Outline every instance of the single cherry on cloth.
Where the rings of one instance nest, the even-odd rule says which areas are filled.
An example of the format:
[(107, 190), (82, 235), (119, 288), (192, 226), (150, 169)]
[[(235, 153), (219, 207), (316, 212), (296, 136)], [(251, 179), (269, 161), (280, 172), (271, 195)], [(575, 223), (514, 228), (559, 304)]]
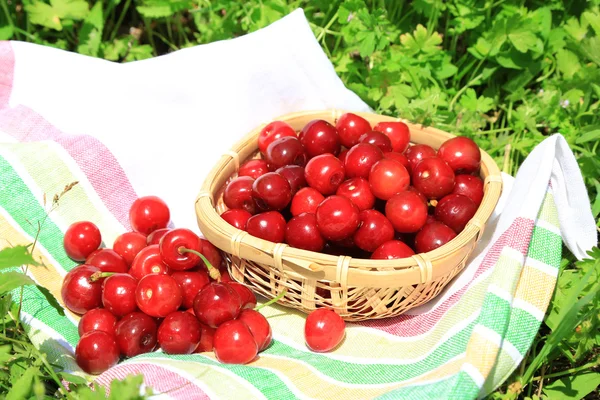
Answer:
[(213, 340), (216, 329), (208, 326), (204, 324), (200, 323), (201, 327), (201, 339), (194, 353), (211, 352), (213, 351)]
[(328, 153), (313, 157), (307, 164), (305, 168), (305, 174), (306, 180), (309, 186), (317, 190), (324, 195), (332, 195), (343, 181), (345, 176), (345, 168), (341, 161), (332, 154)]
[(133, 230), (141, 233), (147, 235), (157, 229), (166, 228), (170, 220), (170, 211), (166, 203), (160, 198), (156, 196), (144, 196), (135, 200), (130, 208), (129, 215), (130, 222)]
[(384, 158), (392, 159), (399, 162), (403, 165), (404, 165), (406, 169), (410, 172), (411, 171), (411, 167), (409, 162), (407, 158), (404, 154), (395, 152), (386, 152), (383, 154)]
[(163, 262), (172, 270), (187, 270), (192, 268), (199, 264), (200, 258), (199, 254), (202, 250), (202, 244), (199, 237), (192, 231), (186, 228), (176, 228), (164, 235), (159, 244), (160, 255)]
[(411, 172), (417, 164), (422, 160), (426, 158), (434, 157), (438, 154), (432, 147), (425, 144), (417, 144), (408, 147), (404, 153), (407, 158), (410, 165)]
[(368, 143), (374, 145), (379, 148), (383, 152), (389, 152), (393, 150), (391, 141), (388, 136), (381, 132), (373, 130), (366, 133), (362, 135), (359, 139), (359, 143)]
[(456, 233), (449, 227), (441, 222), (436, 221), (427, 224), (418, 232), (415, 238), (415, 247), (418, 253), (425, 253), (440, 247), (456, 237)]
[(258, 311), (251, 309), (243, 309), (240, 313), (236, 320), (244, 322), (250, 330), (260, 352), (266, 349), (270, 344), (272, 340), (272, 329), (267, 319)]
[(460, 174), (455, 176), (455, 185), (452, 193), (464, 195), (470, 198), (478, 207), (481, 203), (484, 195), (484, 189), (483, 191), (484, 184), (481, 178), (475, 176), (464, 174)]
[(61, 287), (61, 295), (66, 307), (73, 312), (77, 314), (84, 314), (88, 311), (101, 306), (102, 302), (102, 280), (92, 281), (91, 276), (95, 273), (100, 272), (100, 269), (91, 265), (83, 264), (74, 268), (66, 274)]
[(452, 229), (458, 234), (464, 229), (466, 225), (476, 213), (478, 207), (471, 199), (466, 196), (458, 194), (450, 194), (440, 199), (435, 209), (435, 217), (441, 222), (445, 224)]
[(171, 274), (172, 278), (177, 282), (181, 290), (183, 298), (182, 306), (185, 308), (192, 308), (194, 300), (197, 294), (203, 288), (210, 283), (210, 279), (206, 270), (199, 270), (197, 271), (176, 271)]
[(163, 229), (158, 229), (149, 234), (146, 238), (146, 241), (147, 245), (157, 245), (159, 244), (161, 239), (165, 234), (171, 230), (170, 228), (161, 228)]
[(247, 211), (252, 214), (257, 213), (257, 207), (254, 200), (253, 193), (253, 187), (255, 180), (248, 176), (241, 176), (230, 181), (225, 188), (223, 195), (223, 201), (228, 208), (233, 209), (242, 209)]
[(169, 274), (170, 270), (167, 265), (163, 262), (158, 244), (151, 244), (141, 250), (135, 258), (128, 272), (133, 277), (138, 280), (149, 274)]
[(322, 154), (329, 153), (336, 155), (340, 152), (341, 146), (339, 136), (336, 128), (328, 122), (324, 120), (313, 120), (305, 125), (299, 134), (299, 138), (306, 151), (309, 159)]
[(293, 196), (302, 188), (306, 187), (307, 183), (305, 177), (305, 172), (304, 167), (296, 165), (287, 165), (276, 170), (275, 172), (278, 173), (288, 180), (291, 190), (291, 195)]
[(116, 340), (122, 355), (126, 357), (133, 357), (137, 355), (153, 351), (157, 342), (157, 324), (156, 319), (142, 312), (134, 312), (124, 316), (122, 319), (117, 322), (116, 329)]
[(295, 165), (304, 166), (306, 163), (307, 157), (303, 146), (297, 137), (283, 137), (271, 143), (268, 147), (265, 156), (269, 169), (273, 171), (284, 166), (291, 165)]
[(330, 351), (340, 344), (344, 337), (345, 333), (345, 322), (340, 316), (330, 309), (324, 308), (318, 308), (310, 313), (306, 319), (304, 330), (305, 341), (310, 350), (317, 352), (326, 352)]
[(394, 229), (390, 221), (381, 212), (374, 210), (362, 210), (359, 215), (361, 221), (359, 227), (354, 234), (353, 239), (354, 243), (361, 249), (369, 252), (373, 252), (382, 244), (393, 239), (394, 237)]
[(418, 190), (429, 199), (440, 199), (453, 191), (455, 184), (455, 174), (445, 161), (437, 157), (432, 157), (423, 160), (416, 165), (412, 171), (412, 180), (414, 188)]
[(143, 248), (147, 246), (147, 238), (144, 234), (137, 232), (125, 232), (117, 237), (114, 242), (113, 246), (113, 250), (122, 257), (129, 266), (131, 265), (135, 257)]
[(143, 277), (138, 283), (136, 291), (136, 303), (140, 310), (151, 316), (159, 318), (165, 317), (172, 312), (176, 311), (182, 304), (183, 297), (177, 281), (169, 275), (161, 275), (151, 274)]
[(304, 213), (294, 217), (287, 223), (286, 230), (286, 235), (285, 239), (288, 244), (293, 247), (311, 251), (320, 252), (326, 243), (317, 226), (317, 219), (315, 214), (311, 213)]
[(296, 193), (292, 199), (291, 203), (290, 210), (293, 216), (299, 215), (303, 213), (315, 213), (318, 206), (325, 198), (319, 191), (311, 187), (306, 187), (301, 189)]
[(476, 172), (479, 170), (481, 159), (481, 151), (475, 142), (470, 138), (462, 136), (458, 136), (444, 142), (438, 150), (437, 156), (445, 161), (446, 161), (455, 173), (471, 173)]
[(213, 339), (213, 350), (216, 357), (221, 363), (230, 364), (246, 364), (255, 359), (258, 353), (258, 346), (248, 325), (242, 321), (235, 319), (226, 321), (216, 329)]
[(361, 211), (373, 208), (376, 200), (374, 195), (372, 194), (369, 183), (366, 179), (360, 178), (353, 178), (345, 181), (339, 186), (336, 195), (345, 197), (352, 201), (357, 207)]
[(238, 171), (238, 176), (247, 176), (256, 179), (260, 176), (265, 174), (269, 172), (268, 165), (266, 161), (261, 159), (255, 159), (244, 162), (240, 167)]
[(316, 213), (317, 225), (323, 237), (328, 240), (336, 241), (340, 241), (349, 237), (355, 232), (359, 225), (360, 221), (358, 208), (348, 199), (342, 196), (332, 195), (324, 200), (319, 206)]
[(403, 242), (399, 240), (390, 240), (380, 245), (371, 255), (371, 259), (397, 259), (406, 258), (411, 256), (415, 254), (413, 250), (409, 246)]
[(410, 183), (410, 176), (406, 168), (397, 161), (389, 159), (382, 159), (372, 166), (369, 176), (369, 182), (371, 191), (375, 197), (384, 200), (388, 200), (394, 195), (406, 189)]
[(86, 312), (80, 319), (78, 325), (78, 332), (80, 337), (86, 333), (95, 330), (103, 331), (111, 334), (115, 334), (115, 326), (117, 322), (117, 318), (109, 311), (103, 308), (95, 308)]
[(367, 120), (353, 113), (345, 113), (337, 120), (336, 127), (342, 145), (347, 148), (350, 148), (358, 143), (360, 136), (367, 132), (373, 130)]
[(102, 300), (103, 306), (114, 315), (118, 317), (121, 317), (137, 310), (136, 297), (137, 280), (130, 275), (121, 273), (112, 275), (106, 278), (103, 283)]
[(104, 272), (128, 273), (129, 266), (123, 257), (122, 257), (116, 252), (112, 249), (101, 249), (86, 261), (87, 264), (95, 266)]
[(285, 237), (286, 222), (282, 214), (276, 211), (268, 211), (254, 216), (249, 219), (247, 223), (247, 227), (246, 231), (251, 235), (262, 239), (276, 243), (281, 243), (284, 241)]
[(344, 165), (347, 177), (352, 178), (359, 177), (367, 179), (369, 176), (370, 171), (373, 165), (383, 158), (383, 152), (375, 145), (368, 143), (359, 143), (351, 148), (346, 156)]
[(264, 127), (259, 134), (258, 139), (258, 146), (261, 153), (265, 154), (269, 145), (274, 141), (283, 137), (296, 137), (296, 133), (294, 129), (287, 123), (283, 121), (273, 121)]
[(241, 297), (236, 290), (226, 283), (220, 283), (212, 282), (201, 290), (196, 297), (193, 305), (194, 313), (200, 322), (213, 328), (217, 327), (226, 321), (236, 318), (242, 307), (242, 301)]
[(241, 230), (246, 230), (246, 225), (249, 218), (253, 215), (245, 210), (239, 209), (232, 209), (224, 212), (221, 216), (225, 221), (234, 227)]
[(406, 190), (393, 195), (387, 202), (385, 208), (385, 215), (390, 221), (393, 227), (397, 232), (404, 233), (409, 233), (416, 232), (422, 228), (426, 223), (428, 212), (428, 208), (426, 200), (415, 191), (411, 190)]
[(288, 205), (292, 197), (291, 186), (288, 180), (280, 174), (275, 172), (270, 172), (259, 177), (254, 183), (252, 187), (252, 196), (259, 209), (264, 211), (277, 210), (282, 210)]
[(192, 354), (200, 342), (201, 338), (201, 325), (197, 318), (193, 315), (184, 311), (175, 311), (165, 317), (159, 326), (157, 336), (159, 345), (164, 352), (168, 354)]
[(75, 350), (75, 359), (80, 368), (89, 374), (96, 375), (100, 374), (117, 364), (119, 360), (119, 350), (114, 335), (101, 331), (90, 331), (81, 336)]
[(410, 140), (410, 131), (408, 125), (402, 122), (398, 121), (394, 121), (390, 122), (380, 122), (373, 128), (375, 131), (379, 131), (383, 133), (390, 139), (392, 146), (393, 152), (403, 153), (408, 147)]
[(66, 253), (69, 257), (75, 261), (82, 262), (94, 251), (98, 249), (102, 241), (101, 233), (98, 227), (93, 223), (89, 221), (80, 221), (72, 224), (66, 230), (63, 240), (63, 246)]
[(230, 282), (226, 283), (233, 288), (240, 296), (242, 304), (242, 309), (248, 308), (253, 309), (256, 305), (257, 301), (256, 297), (252, 291), (246, 286), (240, 283), (236, 282)]

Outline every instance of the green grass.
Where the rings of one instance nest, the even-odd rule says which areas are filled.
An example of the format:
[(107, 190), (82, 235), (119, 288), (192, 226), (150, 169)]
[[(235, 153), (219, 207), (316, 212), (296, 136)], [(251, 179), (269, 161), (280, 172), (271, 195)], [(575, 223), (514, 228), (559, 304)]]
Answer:
[[(107, 1), (61, 0), (0, 1), (0, 39), (25, 40), (119, 62), (127, 62), (152, 57), (186, 47), (236, 37), (261, 28), (302, 6), (314, 33), (344, 83), (379, 113), (394, 115), (470, 137), (487, 150), (505, 172), (513, 175), (534, 146), (552, 133), (561, 132), (574, 152), (585, 179), (595, 219), (600, 213), (600, 7), (600, 1), (428, 0), (403, 1), (255, 0), (139, 0)], [(540, 332), (522, 365), (490, 399), (537, 398), (597, 398), (600, 337), (598, 276), (600, 272), (600, 254), (597, 250), (590, 261), (576, 263), (565, 248), (556, 292)], [(60, 382), (16, 321), (16, 309), (7, 313), (9, 302), (6, 298), (0, 304), (0, 318), (4, 318), (0, 349), (0, 393), (22, 382), (30, 393), (52, 393)], [(123, 384), (131, 390), (140, 381)]]

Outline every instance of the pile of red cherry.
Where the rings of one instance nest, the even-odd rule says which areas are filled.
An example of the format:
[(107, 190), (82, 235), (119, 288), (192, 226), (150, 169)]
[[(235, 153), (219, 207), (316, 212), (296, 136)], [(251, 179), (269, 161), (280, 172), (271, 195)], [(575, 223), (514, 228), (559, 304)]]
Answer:
[[(65, 307), (81, 316), (78, 327), (80, 337), (75, 354), (78, 365), (87, 373), (98, 374), (117, 364), (121, 357), (131, 357), (158, 349), (169, 354), (187, 354), (213, 351), (219, 362), (242, 364), (248, 363), (269, 346), (272, 340), (271, 325), (258, 309), (277, 300), (272, 300), (258, 307), (254, 293), (244, 285), (231, 280), (226, 270), (220, 253), (214, 245), (185, 228), (167, 228), (170, 218), (170, 210), (164, 201), (154, 195), (136, 199), (130, 208), (129, 217), (133, 230), (117, 236), (112, 248), (100, 248), (102, 241), (101, 232), (95, 224), (89, 221), (76, 222), (67, 229), (63, 242), (65, 251), (70, 258), (82, 263), (68, 272), (62, 283), (61, 294)], [(321, 309), (310, 315), (305, 324), (305, 342), (312, 351), (329, 351), (340, 343), (344, 335), (344, 321), (331, 310)]]
[(389, 259), (409, 257), (416, 252), (423, 253), (436, 249), (456, 237), (475, 214), (483, 198), (483, 182), (479, 176), (481, 153), (475, 142), (467, 137), (456, 137), (445, 141), (437, 151), (425, 144), (411, 145), (409, 127), (402, 122), (381, 122), (372, 127), (368, 121), (354, 113), (344, 113), (334, 126), (323, 119), (310, 121), (298, 134), (287, 122), (275, 121), (263, 128), (258, 137), (258, 145), (262, 158), (247, 161), (239, 167), (238, 176), (228, 182), (224, 189), (223, 200), (228, 209), (220, 215), (228, 223), (256, 237), (277, 243), (284, 242), (295, 248), (338, 255), (347, 254), (358, 258)]

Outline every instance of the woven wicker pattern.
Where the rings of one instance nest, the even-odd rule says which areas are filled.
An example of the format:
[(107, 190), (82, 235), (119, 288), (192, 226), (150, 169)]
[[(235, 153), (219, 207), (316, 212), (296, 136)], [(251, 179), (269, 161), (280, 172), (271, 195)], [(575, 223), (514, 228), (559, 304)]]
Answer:
[[(347, 321), (352, 321), (395, 316), (432, 299), (462, 270), (501, 194), (502, 180), (498, 167), (488, 154), (482, 151), (481, 176), (484, 180), (484, 198), (474, 217), (457, 237), (443, 246), (430, 252), (399, 260), (376, 260), (356, 259), (346, 256), (336, 256), (293, 248), (283, 243), (274, 243), (257, 238), (235, 228), (223, 220), (219, 215), (227, 209), (222, 200), (222, 192), (225, 184), (236, 175), (239, 165), (248, 159), (257, 157), (257, 136), (265, 123), (248, 134), (222, 157), (207, 177), (196, 199), (196, 212), (199, 226), (205, 237), (223, 251), (232, 278), (247, 285), (260, 294), (268, 298), (276, 297), (285, 287), (287, 293), (278, 303), (307, 312), (319, 307), (331, 307)], [(436, 149), (453, 135), (437, 129), (415, 125), (400, 119), (371, 113), (355, 113), (367, 119), (372, 125), (382, 121), (403, 121), (409, 125), (412, 143), (428, 144)], [(298, 131), (313, 119), (323, 119), (335, 125), (343, 109), (289, 114), (275, 119), (285, 121)]]

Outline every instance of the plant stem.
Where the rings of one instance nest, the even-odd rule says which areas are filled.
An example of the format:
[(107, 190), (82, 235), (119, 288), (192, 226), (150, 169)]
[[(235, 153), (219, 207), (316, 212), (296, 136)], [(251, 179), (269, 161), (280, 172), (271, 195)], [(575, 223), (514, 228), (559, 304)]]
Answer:
[(329, 21), (326, 25), (325, 27), (321, 28), (322, 29), (318, 36), (317, 37), (317, 41), (321, 41), (321, 40), (324, 36), (326, 32), (333, 24), (337, 18), (338, 16), (338, 11), (336, 11), (332, 18)]
[(579, 367), (572, 368), (562, 371), (550, 374), (544, 376), (543, 374), (540, 376), (532, 378), (532, 381), (536, 381), (540, 380), (545, 379), (555, 378), (567, 375), (572, 375), (582, 371), (596, 367), (600, 365), (600, 358), (598, 358), (594, 361)]
[(112, 42), (116, 36), (121, 25), (130, 6), (131, 0), (127, 0), (123, 8), (115, 26), (109, 38), (109, 41)]
[(9, 9), (6, 1), (1, 1), (0, 3), (2, 6), (3, 11), (5, 15), (9, 25), (13, 28), (13, 31), (17, 31), (15, 30), (15, 26), (11, 17)]
[(463, 87), (459, 90), (451, 101), (448, 108), (450, 112), (452, 110), (455, 103), (458, 99), (475, 81), (479, 80), (482, 76), (482, 74), (479, 74), (479, 75), (472, 79)]
[(285, 287), (284, 290), (274, 298), (259, 306), (255, 307), (255, 309), (253, 310), (257, 311), (264, 307), (265, 307), (277, 302), (279, 300), (287, 293), (287, 289)]
[(504, 154), (504, 159), (502, 171), (508, 174), (511, 174), (509, 173), (510, 161), (511, 145), (509, 142), (507, 145), (506, 143)]
[(190, 253), (194, 254), (198, 256), (202, 259), (206, 266), (208, 270), (209, 274), (211, 278), (220, 282), (221, 276), (219, 270), (211, 264), (205, 256), (201, 253), (195, 250), (182, 247), (178, 249), (180, 253)]

